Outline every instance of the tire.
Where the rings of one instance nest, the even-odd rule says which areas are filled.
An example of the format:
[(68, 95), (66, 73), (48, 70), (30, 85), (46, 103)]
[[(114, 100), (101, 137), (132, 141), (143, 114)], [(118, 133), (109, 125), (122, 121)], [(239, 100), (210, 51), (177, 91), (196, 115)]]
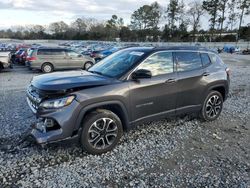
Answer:
[(85, 63), (84, 66), (84, 70), (88, 70), (92, 65), (93, 67), (93, 63), (89, 61)]
[(41, 70), (42, 68), (42, 72), (47, 73), (53, 72), (54, 68), (52, 64), (50, 63), (45, 63), (43, 64)]
[(221, 93), (217, 91), (211, 91), (206, 98), (203, 104), (202, 109), (200, 113), (200, 118), (204, 121), (213, 121), (217, 119), (220, 115), (223, 107), (223, 97)]
[(110, 111), (101, 109), (90, 113), (86, 118), (84, 118), (83, 124), (83, 128), (80, 140), (82, 146), (84, 150), (86, 150), (88, 153), (96, 155), (104, 153), (109, 151), (113, 149), (118, 143), (120, 139), (123, 134), (123, 129), (121, 121), (117, 115)]

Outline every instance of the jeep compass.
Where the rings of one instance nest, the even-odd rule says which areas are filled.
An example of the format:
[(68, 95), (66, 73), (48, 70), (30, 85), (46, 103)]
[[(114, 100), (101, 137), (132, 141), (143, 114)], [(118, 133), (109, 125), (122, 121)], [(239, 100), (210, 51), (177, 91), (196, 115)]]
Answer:
[(31, 134), (39, 144), (44, 144), (66, 140), (73, 140), (80, 142), (82, 147), (88, 152), (92, 154), (100, 154), (109, 151), (116, 145), (123, 134), (123, 131), (141, 123), (182, 114), (197, 113), (202, 120), (207, 121), (212, 121), (218, 118), (222, 110), (223, 104), (227, 97), (229, 89), (229, 81), (230, 71), (220, 58), (216, 53), (205, 48), (197, 47), (167, 47), (163, 48), (141, 47), (133, 47), (124, 49), (114, 53), (93, 66), (86, 71), (83, 70), (60, 73), (53, 73), (34, 77), (27, 89), (27, 101), (32, 111), (36, 114), (37, 120), (32, 129)]

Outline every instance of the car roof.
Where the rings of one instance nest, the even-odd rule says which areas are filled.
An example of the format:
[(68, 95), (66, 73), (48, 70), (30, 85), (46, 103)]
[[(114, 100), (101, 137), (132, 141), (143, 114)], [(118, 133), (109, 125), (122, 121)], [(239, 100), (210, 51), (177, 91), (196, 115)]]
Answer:
[(132, 49), (134, 50), (138, 51), (137, 50), (148, 51), (155, 52), (160, 51), (164, 51), (167, 50), (165, 51), (177, 50), (175, 51), (181, 50), (179, 51), (186, 50), (195, 51), (210, 52), (215, 53), (214, 51), (205, 47), (195, 46), (168, 46), (164, 47), (165, 46), (161, 47), (133, 47), (128, 49)]
[(39, 47), (34, 49), (43, 50), (67, 50), (67, 48), (53, 47)]

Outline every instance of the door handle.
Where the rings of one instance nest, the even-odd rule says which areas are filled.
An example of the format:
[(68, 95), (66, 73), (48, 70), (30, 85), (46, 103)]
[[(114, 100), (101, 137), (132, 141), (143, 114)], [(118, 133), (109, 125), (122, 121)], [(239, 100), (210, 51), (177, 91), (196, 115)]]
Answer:
[(211, 74), (209, 72), (205, 72), (201, 75), (204, 76), (209, 76)]
[(175, 83), (176, 81), (176, 79), (169, 79), (164, 82), (166, 83)]

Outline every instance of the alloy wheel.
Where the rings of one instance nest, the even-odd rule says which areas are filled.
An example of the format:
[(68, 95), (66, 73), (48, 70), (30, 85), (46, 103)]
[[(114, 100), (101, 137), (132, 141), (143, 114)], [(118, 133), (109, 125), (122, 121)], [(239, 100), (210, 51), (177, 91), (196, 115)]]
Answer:
[(118, 132), (118, 128), (114, 120), (113, 120), (109, 118), (102, 118), (97, 120), (90, 126), (90, 127), (88, 131), (88, 141), (91, 146), (96, 149), (105, 149), (114, 143), (116, 139)]
[(44, 72), (48, 73), (52, 71), (52, 67), (49, 65), (45, 65), (44, 68)]
[(213, 118), (217, 116), (221, 111), (222, 107), (222, 102), (221, 98), (217, 95), (213, 95), (207, 100), (206, 107), (206, 111), (205, 109), (206, 114), (209, 118)]

